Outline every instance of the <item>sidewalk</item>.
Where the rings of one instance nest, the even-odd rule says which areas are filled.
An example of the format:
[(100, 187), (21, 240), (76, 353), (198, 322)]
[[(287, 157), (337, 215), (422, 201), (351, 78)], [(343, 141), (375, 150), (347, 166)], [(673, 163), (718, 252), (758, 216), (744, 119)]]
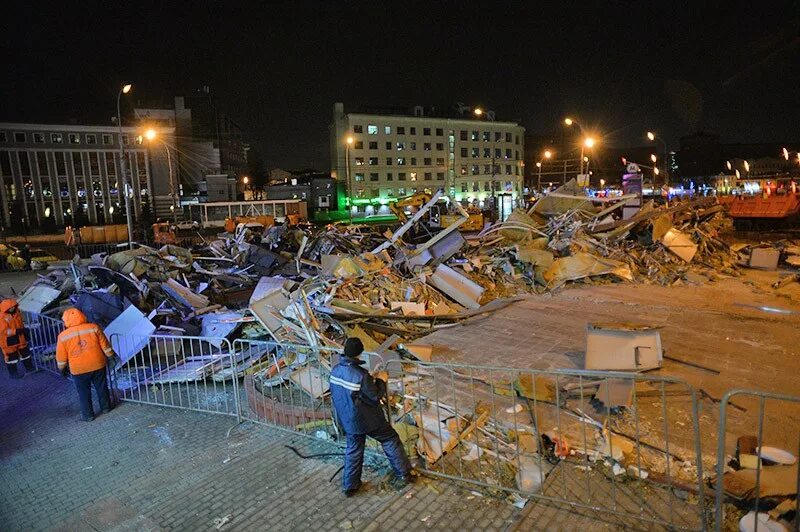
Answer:
[(338, 451), (334, 446), (249, 423), (237, 425), (235, 418), (126, 403), (90, 423), (80, 422), (73, 383), (40, 372), (13, 382), (0, 367), (0, 521), (4, 530), (337, 530), (456, 529), (511, 530), (529, 509), (520, 511), (504, 501), (477, 495), (447, 482), (424, 478), (417, 484), (397, 492), (385, 484), (388, 469), (382, 461), (365, 471), (366, 489), (348, 500), (340, 494), (339, 476), (331, 484), (329, 480), (341, 465), (341, 458), (301, 459), (285, 446), (290, 444), (304, 454)]

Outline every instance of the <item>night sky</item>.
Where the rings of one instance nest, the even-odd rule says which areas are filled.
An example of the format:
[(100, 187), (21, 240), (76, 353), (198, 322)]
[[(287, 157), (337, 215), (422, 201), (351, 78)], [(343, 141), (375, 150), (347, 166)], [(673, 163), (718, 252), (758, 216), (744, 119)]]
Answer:
[(800, 10), (797, 2), (559, 2), (546, 8), (533, 1), (514, 3), (488, 2), (289, 2), (241, 4), (234, 2), (5, 2), (3, 8), (3, 76), (0, 121), (59, 122), (71, 118), (83, 122), (106, 122), (114, 113), (116, 93), (122, 80), (135, 83), (133, 100), (168, 99), (203, 85), (210, 85), (218, 105), (239, 122), (269, 167), (329, 169), (328, 128), (335, 100), (348, 106), (433, 104), (446, 107), (456, 101), (496, 110), (498, 119), (520, 120), (530, 133), (546, 133), (558, 128), (564, 115), (577, 116), (587, 128), (601, 132), (606, 145), (644, 144), (644, 130), (655, 129), (675, 147), (680, 136), (702, 129), (719, 133), (726, 142), (775, 141), (800, 138)]

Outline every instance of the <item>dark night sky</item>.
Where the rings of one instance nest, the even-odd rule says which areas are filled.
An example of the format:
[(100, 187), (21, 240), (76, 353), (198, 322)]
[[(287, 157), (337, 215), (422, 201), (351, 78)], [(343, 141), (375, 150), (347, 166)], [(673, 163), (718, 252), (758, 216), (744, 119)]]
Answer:
[(605, 145), (642, 144), (645, 129), (663, 132), (673, 146), (681, 135), (701, 129), (719, 132), (726, 141), (775, 141), (800, 138), (800, 10), (797, 2), (659, 2), (641, 1), (541, 3), (462, 2), (288, 2), (241, 4), (234, 2), (5, 2), (3, 9), (3, 70), (0, 120), (55, 122), (71, 117), (81, 120), (107, 120), (113, 114), (116, 92), (123, 79), (133, 81), (137, 97), (167, 98), (207, 83), (219, 104), (245, 128), (252, 143), (261, 150), (267, 166), (328, 168), (328, 127), (333, 103), (412, 105), (420, 103), (446, 105), (459, 101), (495, 109), (499, 119), (520, 119), (530, 133), (553, 131), (567, 113), (603, 133)]

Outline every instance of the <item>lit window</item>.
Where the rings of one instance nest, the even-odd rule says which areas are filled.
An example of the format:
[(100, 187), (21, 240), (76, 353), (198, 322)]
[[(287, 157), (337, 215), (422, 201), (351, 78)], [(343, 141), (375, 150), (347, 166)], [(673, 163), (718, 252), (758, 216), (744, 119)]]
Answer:
[(45, 135), (42, 133), (33, 133), (33, 142), (36, 143), (45, 143)]
[(478, 175), (479, 173), (479, 165), (472, 165), (471, 168), (472, 175)]
[(364, 180), (364, 174), (362, 173), (355, 173), (355, 181), (358, 182), (363, 182)]
[(386, 196), (391, 197), (393, 196), (393, 189), (391, 188), (387, 188), (386, 191)]
[(72, 133), (71, 132), (68, 136), (68, 140), (69, 144), (80, 144), (80, 135)]
[(405, 157), (398, 157), (397, 160), (397, 165), (399, 166), (403, 166), (406, 164), (406, 160)]
[(507, 159), (511, 158), (512, 151), (510, 148), (505, 150), (505, 158)]
[(471, 150), (471, 156), (474, 158), (479, 157), (479, 148), (475, 147), (474, 146)]
[(417, 180), (417, 173), (415, 172), (411, 172), (410, 175), (410, 180), (413, 182)]
[(110, 145), (112, 142), (112, 135), (108, 134), (103, 134), (102, 137), (102, 143), (105, 145)]
[(354, 149), (363, 149), (363, 141), (355, 141), (354, 145)]
[(396, 143), (397, 151), (401, 151), (405, 149), (405, 143), (403, 142), (398, 142)]
[(468, 140), (468, 132), (465, 130), (460, 130), (460, 140), (461, 140), (465, 141)]
[(474, 141), (478, 141), (479, 139), (479, 132), (474, 130), (471, 133), (471, 140)]
[(401, 126), (396, 128), (398, 136), (399, 135), (404, 135), (405, 133), (405, 127), (404, 127)]
[(425, 172), (424, 175), (424, 180), (429, 181), (433, 180), (432, 179), (432, 173), (430, 172)]
[(398, 189), (398, 196), (401, 197), (406, 195), (406, 189), (405, 187), (401, 187), (399, 188)]
[[(387, 173), (386, 178), (387, 181), (392, 181), (393, 179), (393, 175), (390, 171), (390, 173)], [(391, 195), (391, 193), (388, 194)]]
[(27, 137), (25, 133), (23, 132), (15, 132), (14, 135), (14, 141), (18, 143), (23, 143), (27, 142)]
[(427, 142), (423, 144), (423, 150), (426, 151), (430, 151), (431, 149), (431, 143)]
[(484, 139), (482, 140), (487, 142), (491, 140), (491, 133), (487, 131), (484, 131), (482, 137)]
[(430, 136), (431, 132), (431, 128), (423, 128), (423, 135), (426, 136)]
[(386, 165), (388, 166), (392, 166), (393, 160), (391, 157), (387, 157), (386, 160)]
[(378, 129), (377, 125), (368, 124), (367, 129), (367, 134), (372, 135), (377, 135), (378, 131)]
[(142, 135), (139, 135), (134, 137), (134, 143), (138, 145), (139, 145), (143, 144), (143, 140), (144, 140)]
[(442, 172), (437, 172), (436, 177), (437, 180), (444, 180), (444, 173)]
[(444, 134), (443, 129), (441, 128), (436, 128), (436, 136), (443, 136)]
[(355, 160), (355, 164), (356, 166), (360, 166), (364, 165), (364, 158), (362, 157), (356, 157)]
[(368, 163), (369, 165), (374, 166), (378, 165), (378, 157), (370, 157)]
[[(398, 180), (401, 181), (406, 181), (406, 174), (405, 172), (401, 172), (399, 173), (398, 174)], [(404, 192), (400, 192), (401, 195), (405, 193), (404, 190), (405, 189), (399, 189)]]
[(370, 173), (369, 177), (370, 179), (370, 181), (378, 181), (379, 179), (379, 174), (377, 173)]
[(460, 175), (466, 175), (467, 173), (467, 167), (465, 166), (461, 166), (460, 169)]
[(414, 127), (410, 127), (410, 133), (411, 135), (415, 135), (416, 133), (416, 128)]
[(86, 143), (89, 145), (93, 145), (97, 144), (96, 135), (92, 134), (87, 134), (86, 137)]
[(388, 135), (391, 134), (391, 126), (384, 126), (384, 133)]
[(356, 133), (363, 133), (363, 126), (361, 125), (354, 125), (353, 128), (353, 132)]
[(423, 159), (423, 165), (428, 166), (430, 166), (432, 163), (432, 159), (428, 157)]
[(63, 142), (63, 135), (60, 133), (52, 133), (51, 136), (51, 143), (56, 144), (62, 144)]

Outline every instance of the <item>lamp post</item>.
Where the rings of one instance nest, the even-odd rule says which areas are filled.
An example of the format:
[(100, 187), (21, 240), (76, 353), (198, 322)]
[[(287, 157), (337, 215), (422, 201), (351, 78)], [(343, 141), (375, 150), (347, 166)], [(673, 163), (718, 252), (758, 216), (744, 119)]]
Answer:
[(586, 173), (588, 173), (589, 158), (584, 155), (584, 147), (591, 150), (594, 146), (595, 142), (594, 138), (590, 137), (586, 137), (583, 141), (581, 145), (581, 174), (584, 174), (583, 167), (584, 162), (586, 162)]
[[(541, 192), (541, 179), (543, 162), (539, 160), (536, 165), (538, 169), (537, 190)], [(549, 160), (553, 154), (551, 150), (545, 150), (543, 153), (544, 159)]]
[[(177, 224), (177, 214), (179, 203), (177, 199), (177, 188), (175, 185), (173, 168), (170, 149), (166, 142), (160, 139), (158, 139), (164, 147), (167, 155), (169, 178), (170, 195), (172, 204), (170, 209), (173, 215), (173, 221)], [(157, 139), (158, 134), (156, 130), (151, 128), (145, 132), (144, 136), (149, 142)]]
[(648, 131), (646, 134), (647, 138), (652, 142), (658, 141), (662, 143), (663, 147), (663, 151), (664, 159), (663, 158), (664, 166), (664, 173), (665, 185), (667, 182), (669, 173), (667, 165), (668, 157), (667, 145), (665, 140), (658, 136), (652, 131)]
[(349, 153), (350, 147), (354, 142), (353, 136), (347, 136), (345, 145), (346, 159), (346, 178), (347, 200), (348, 215), (350, 224), (352, 224), (352, 188), (351, 181), (350, 162)]
[(128, 236), (129, 248), (133, 249), (133, 224), (131, 210), (131, 204), (128, 192), (128, 187), (126, 167), (127, 166), (125, 156), (122, 135), (121, 112), (120, 108), (121, 96), (130, 92), (132, 88), (132, 84), (125, 84), (120, 89), (117, 100), (117, 114), (120, 160), (121, 181), (126, 211), (126, 219)]

